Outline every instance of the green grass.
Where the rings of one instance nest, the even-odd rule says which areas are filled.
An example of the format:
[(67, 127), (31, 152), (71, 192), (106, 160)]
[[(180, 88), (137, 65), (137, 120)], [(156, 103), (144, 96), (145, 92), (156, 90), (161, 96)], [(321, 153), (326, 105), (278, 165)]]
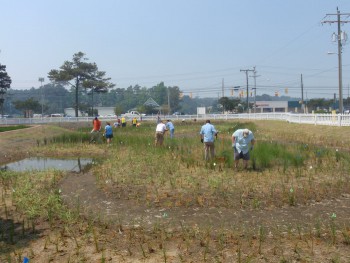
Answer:
[(4, 126), (0, 127), (0, 132), (3, 132), (16, 130), (28, 128), (31, 126), (21, 125), (16, 125), (14, 126)]

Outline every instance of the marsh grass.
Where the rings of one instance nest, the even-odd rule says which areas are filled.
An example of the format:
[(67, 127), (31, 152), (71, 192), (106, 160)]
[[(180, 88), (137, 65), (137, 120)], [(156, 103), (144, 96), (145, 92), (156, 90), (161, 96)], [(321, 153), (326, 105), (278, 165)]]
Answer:
[[(174, 206), (183, 203), (187, 206), (197, 204), (206, 206), (214, 203), (235, 205), (237, 188), (243, 188), (239, 184), (243, 182), (239, 174), (235, 176), (231, 170), (233, 161), (232, 150), (229, 142), (232, 131), (231, 123), (226, 125), (222, 123), (218, 126), (223, 132), (216, 144), (216, 151), (217, 159), (210, 162), (203, 162), (203, 146), (198, 141), (198, 135), (191, 126), (186, 129), (181, 126), (182, 134), (176, 134), (174, 141), (166, 138), (164, 147), (160, 148), (153, 147), (153, 133), (147, 125), (143, 126), (144, 130), (140, 129), (131, 129), (129, 134), (125, 128), (119, 134), (118, 143), (113, 149), (110, 159), (117, 159), (118, 162), (105, 162), (95, 174), (103, 180), (109, 179), (114, 182), (133, 191), (139, 200), (145, 199), (150, 201), (148, 205), (155, 201), (159, 205), (166, 202), (168, 206)], [(307, 169), (307, 165), (314, 162), (318, 163), (319, 173), (326, 176), (330, 168), (328, 163), (332, 161), (332, 153), (328, 150), (320, 149), (316, 146), (303, 143), (284, 143), (259, 140), (251, 154), (253, 171), (260, 173), (266, 170), (271, 174), (269, 178), (275, 181), (282, 177), (282, 188), (289, 189), (290, 180), (300, 180), (301, 187), (305, 189), (305, 176), (308, 180), (308, 190), (304, 190), (302, 198), (298, 196), (289, 194), (286, 202), (291, 205), (295, 205), (297, 198), (303, 202), (304, 198), (311, 198), (310, 193), (317, 192), (309, 187), (320, 187), (322, 183), (310, 185), (313, 181), (311, 174), (314, 170)], [(245, 179), (245, 184), (250, 185), (248, 189), (255, 202), (243, 202), (246, 204), (250, 203), (255, 208), (261, 207), (260, 200), (269, 200), (265, 202), (270, 204), (274, 201), (265, 197), (272, 195), (265, 190), (261, 191), (261, 184), (258, 192), (250, 181)], [(274, 191), (273, 200), (278, 196), (288, 191)], [(262, 185), (270, 183), (259, 176), (258, 179)], [(344, 178), (340, 178), (338, 188), (344, 182)], [(347, 162), (346, 158), (342, 158), (342, 166)], [(340, 158), (334, 157), (334, 160), (339, 162)], [(282, 175), (277, 171), (283, 171)], [(141, 185), (145, 188), (140, 190)], [(172, 197), (168, 198), (170, 192)], [(222, 197), (225, 197), (224, 203)]]
[[(91, 134), (84, 132), (68, 132), (70, 133), (65, 133), (59, 136), (56, 136), (50, 139), (49, 142), (52, 143), (82, 143), (89, 142), (91, 139)], [(44, 138), (44, 145), (46, 145), (48, 140), (47, 138)]]
[(31, 126), (23, 125), (15, 125), (13, 126), (8, 126), (0, 127), (0, 133), (3, 132), (17, 130), (29, 128)]
[[(173, 141), (166, 137), (164, 147), (154, 148), (154, 124), (143, 123), (140, 128), (117, 129), (111, 147), (88, 144), (89, 135), (87, 128), (79, 131), (75, 134), (57, 137), (44, 144), (40, 144), (37, 150), (58, 155), (76, 154), (83, 155), (90, 152), (104, 157), (104, 161), (92, 167), (91, 171), (95, 174), (101, 189), (108, 185), (113, 193), (117, 193), (118, 198), (127, 198), (136, 204), (154, 208), (208, 209), (212, 208), (263, 211), (272, 207), (294, 206), (349, 192), (349, 158), (347, 153), (314, 145), (309, 141), (307, 145), (296, 135), (284, 135), (284, 140), (271, 140), (272, 136), (259, 130), (254, 124), (249, 123), (249, 128), (255, 132), (257, 143), (252, 153), (252, 169), (233, 171), (232, 166), (233, 159), (230, 138), (234, 130), (247, 127), (247, 123), (218, 122), (216, 126), (220, 131), (216, 147), (217, 159), (207, 162), (203, 161), (203, 146), (199, 141), (200, 124), (178, 125)], [(2, 188), (2, 204), (6, 198), (10, 196), (25, 220), (34, 226), (41, 220), (47, 221), (54, 235), (42, 244), (47, 249), (53, 245), (58, 256), (70, 244), (74, 251), (67, 261), (72, 262), (84, 261), (84, 247), (89, 247), (104, 262), (107, 251), (126, 251), (126, 257), (147, 259), (154, 255), (158, 257), (158, 261), (171, 262), (171, 248), (176, 239), (179, 252), (178, 256), (181, 262), (189, 260), (215, 262), (248, 262), (272, 256), (286, 262), (308, 258), (308, 249), (313, 256), (317, 245), (324, 242), (323, 236), (331, 236), (333, 245), (348, 244), (348, 226), (344, 226), (338, 234), (336, 224), (323, 224), (317, 221), (313, 230), (307, 230), (312, 239), (311, 249), (304, 245), (305, 229), (300, 225), (287, 224), (274, 229), (267, 225), (260, 225), (256, 228), (237, 223), (229, 229), (222, 227), (218, 232), (206, 226), (179, 224), (176, 230), (168, 230), (169, 225), (164, 223), (165, 216), (151, 226), (152, 230), (146, 231), (146, 226), (134, 227), (137, 222), (121, 216), (113, 228), (113, 222), (107, 222), (102, 214), (95, 215), (94, 220), (81, 216), (80, 202), (71, 210), (63, 205), (57, 187), (57, 182), (65, 175), (56, 171), (45, 172), (20, 173), (0, 172), (0, 181)], [(18, 238), (10, 227), (1, 231), (1, 235), (13, 236), (13, 243)], [(294, 257), (284, 251), (289, 251), (291, 245)], [(12, 217), (13, 211), (7, 211), (8, 218)], [(341, 173), (335, 172), (335, 166)], [(282, 244), (289, 241), (289, 245)], [(53, 262), (56, 255), (52, 255)], [(66, 226), (63, 230), (61, 224)], [(273, 245), (275, 249), (269, 250)]]

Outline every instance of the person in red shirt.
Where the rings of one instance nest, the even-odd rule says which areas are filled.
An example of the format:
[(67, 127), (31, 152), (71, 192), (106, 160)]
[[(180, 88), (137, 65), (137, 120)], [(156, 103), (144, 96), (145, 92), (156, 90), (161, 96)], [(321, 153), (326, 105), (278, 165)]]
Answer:
[(99, 117), (95, 117), (93, 121), (93, 129), (91, 131), (92, 136), (90, 142), (90, 143), (93, 142), (97, 142), (95, 141), (100, 142), (101, 140), (100, 135), (101, 125), (101, 121), (97, 118)]

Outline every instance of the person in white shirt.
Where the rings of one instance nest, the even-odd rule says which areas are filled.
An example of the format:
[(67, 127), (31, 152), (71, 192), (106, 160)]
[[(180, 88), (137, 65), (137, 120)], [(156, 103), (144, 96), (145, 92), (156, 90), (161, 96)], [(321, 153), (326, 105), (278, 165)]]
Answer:
[(166, 125), (164, 124), (162, 120), (160, 120), (158, 124), (157, 123), (155, 138), (155, 146), (162, 146), (163, 144), (164, 138), (164, 134), (167, 130)]

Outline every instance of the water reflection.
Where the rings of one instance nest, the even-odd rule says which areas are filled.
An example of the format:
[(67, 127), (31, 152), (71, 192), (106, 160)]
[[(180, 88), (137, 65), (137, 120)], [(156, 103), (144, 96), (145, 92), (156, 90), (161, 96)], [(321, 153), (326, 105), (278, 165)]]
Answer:
[(19, 171), (17, 172), (32, 170), (40, 170), (38, 171), (52, 169), (64, 171), (82, 172), (92, 166), (92, 159), (85, 158), (69, 159), (58, 159), (48, 158), (34, 157), (32, 158), (27, 158), (16, 162), (10, 163), (0, 167), (0, 170)]

